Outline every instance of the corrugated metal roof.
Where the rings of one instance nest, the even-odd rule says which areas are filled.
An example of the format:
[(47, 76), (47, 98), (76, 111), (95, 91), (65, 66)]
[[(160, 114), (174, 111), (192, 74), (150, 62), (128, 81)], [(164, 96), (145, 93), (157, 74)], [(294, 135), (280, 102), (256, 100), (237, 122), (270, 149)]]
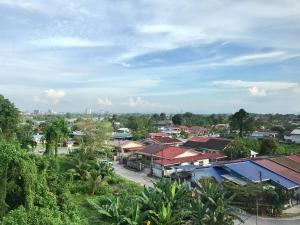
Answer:
[(219, 182), (225, 179), (221, 176), (229, 173), (221, 167), (206, 167), (208, 168), (204, 168), (196, 169), (192, 174), (192, 178), (194, 181), (198, 181), (204, 178), (209, 177), (209, 178), (213, 177), (214, 178)]
[(291, 133), (293, 135), (300, 135), (300, 129), (296, 128), (298, 129), (294, 129)]
[(222, 150), (233, 140), (221, 138), (201, 137), (195, 137), (183, 144), (184, 147), (187, 147), (199, 149), (205, 149), (218, 150)]
[(276, 162), (277, 163), (289, 168), (290, 169), (300, 173), (300, 163), (299, 163), (288, 158), (289, 157), (281, 156), (283, 157), (278, 157), (270, 158), (271, 160)]
[(225, 167), (241, 176), (246, 178), (251, 181), (256, 183), (262, 181), (268, 181), (270, 180), (278, 184), (283, 187), (287, 188), (288, 189), (292, 189), (300, 186), (299, 185), (299, 184), (284, 177), (279, 175), (278, 174), (250, 161), (243, 161), (245, 162), (241, 162), (231, 163), (225, 164)]
[(296, 162), (300, 163), (300, 155), (290, 155), (292, 156), (288, 156), (288, 158)]
[[(156, 157), (168, 159), (173, 159), (178, 156), (188, 151), (193, 151), (193, 150), (181, 147), (168, 147), (166, 148), (161, 151), (154, 154)], [(194, 154), (197, 154), (196, 150)]]
[(153, 161), (157, 164), (164, 165), (174, 165), (182, 163), (190, 163), (207, 159), (214, 159), (225, 158), (226, 156), (222, 154), (216, 153), (202, 153), (204, 154), (194, 155), (196, 156), (185, 157), (170, 159), (161, 159)]
[(297, 172), (290, 169), (275, 162), (267, 159), (259, 159), (261, 160), (256, 160), (255, 163), (257, 163), (262, 166), (279, 174), (299, 184), (300, 186), (300, 173)]

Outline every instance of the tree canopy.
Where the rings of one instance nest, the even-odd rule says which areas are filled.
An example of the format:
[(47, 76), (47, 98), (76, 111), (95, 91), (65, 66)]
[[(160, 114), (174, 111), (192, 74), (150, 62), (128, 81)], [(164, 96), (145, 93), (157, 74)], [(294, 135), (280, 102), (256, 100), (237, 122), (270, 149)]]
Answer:
[(238, 130), (239, 132), (239, 136), (243, 138), (244, 134), (250, 132), (254, 130), (254, 121), (250, 114), (243, 109), (240, 109), (239, 111), (234, 114), (230, 117), (230, 127), (232, 131), (234, 130)]
[(13, 103), (12, 103), (7, 99), (3, 97), (5, 96), (0, 95), (0, 131), (2, 135), (6, 138), (12, 138), (15, 133), (17, 129), (18, 124), (20, 120), (20, 115), (19, 110), (15, 107)]

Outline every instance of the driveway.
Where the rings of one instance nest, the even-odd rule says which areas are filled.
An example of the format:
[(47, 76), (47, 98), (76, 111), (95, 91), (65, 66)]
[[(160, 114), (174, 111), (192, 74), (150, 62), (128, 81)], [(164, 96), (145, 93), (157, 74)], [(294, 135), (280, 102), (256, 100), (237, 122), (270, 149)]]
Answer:
[(156, 182), (156, 179), (148, 177), (146, 173), (144, 172), (138, 172), (130, 170), (126, 168), (121, 164), (120, 164), (117, 162), (113, 162), (113, 166), (116, 173), (117, 174), (124, 178), (135, 182), (143, 186), (145, 186), (152, 187), (154, 182)]

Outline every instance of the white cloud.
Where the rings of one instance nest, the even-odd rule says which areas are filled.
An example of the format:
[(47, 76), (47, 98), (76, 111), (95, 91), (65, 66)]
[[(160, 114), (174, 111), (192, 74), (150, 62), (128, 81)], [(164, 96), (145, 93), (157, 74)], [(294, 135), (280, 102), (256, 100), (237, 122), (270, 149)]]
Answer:
[(97, 100), (97, 102), (99, 105), (106, 106), (112, 106), (112, 101), (107, 98), (100, 98), (100, 96)]
[(223, 88), (229, 88), (244, 89), (248, 89), (248, 92), (249, 90), (251, 96), (267, 96), (271, 91), (275, 92), (276, 91), (289, 90), (293, 90), (294, 91), (298, 89), (300, 84), (296, 83), (290, 82), (268, 81), (254, 82), (238, 80), (224, 80), (222, 81), (214, 81), (213, 83)]
[(58, 104), (60, 102), (61, 98), (63, 98), (65, 96), (65, 92), (61, 90), (58, 90), (50, 89), (45, 91), (46, 97), (47, 98), (54, 104)]
[(43, 6), (35, 1), (27, 0), (26, 1), (22, 0), (0, 0), (0, 5), (3, 5), (11, 7), (16, 7), (28, 10), (40, 10), (42, 7)]
[(38, 46), (49, 47), (102, 47), (111, 45), (107, 42), (103, 42), (86, 39), (78, 37), (61, 37), (57, 36), (59, 37), (52, 37), (43, 39), (35, 40), (30, 41), (30, 43)]
[(134, 98), (130, 97), (129, 100), (128, 105), (131, 107), (142, 107), (149, 106), (153, 106), (155, 105), (151, 103), (142, 99), (143, 98), (139, 97)]
[(258, 87), (254, 86), (250, 88), (249, 87), (249, 91), (252, 97), (253, 96), (267, 96), (267, 94), (265, 90), (260, 90)]
[(252, 61), (261, 60), (278, 59), (283, 59), (288, 56), (285, 52), (281, 51), (272, 51), (274, 52), (269, 52), (261, 53), (251, 54), (239, 56), (228, 60), (227, 62), (230, 63), (242, 63)]

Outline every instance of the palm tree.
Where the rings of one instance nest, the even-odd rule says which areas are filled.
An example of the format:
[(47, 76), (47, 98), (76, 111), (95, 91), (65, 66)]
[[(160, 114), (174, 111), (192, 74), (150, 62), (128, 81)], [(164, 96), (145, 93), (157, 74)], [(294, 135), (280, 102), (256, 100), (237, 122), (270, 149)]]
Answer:
[(93, 196), (98, 189), (100, 185), (102, 180), (102, 176), (101, 175), (98, 171), (93, 169), (93, 170), (87, 173), (88, 174), (87, 178), (91, 186), (91, 192)]

